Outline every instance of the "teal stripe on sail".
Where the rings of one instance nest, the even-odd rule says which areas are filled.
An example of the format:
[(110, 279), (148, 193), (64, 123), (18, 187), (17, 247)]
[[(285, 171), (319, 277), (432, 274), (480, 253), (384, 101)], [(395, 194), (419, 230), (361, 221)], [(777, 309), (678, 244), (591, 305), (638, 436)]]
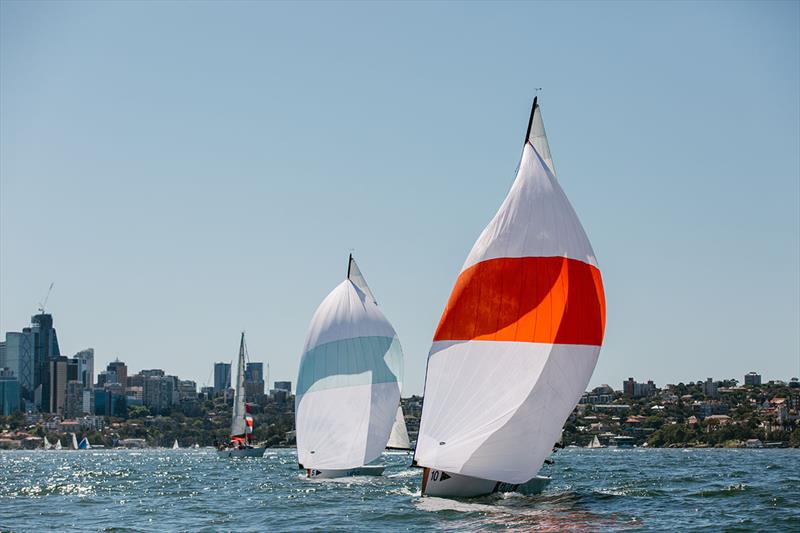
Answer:
[(336, 388), (402, 381), (402, 350), (397, 337), (367, 336), (340, 340), (317, 346), (304, 354), (301, 363), (297, 389), (297, 397), (309, 392)]

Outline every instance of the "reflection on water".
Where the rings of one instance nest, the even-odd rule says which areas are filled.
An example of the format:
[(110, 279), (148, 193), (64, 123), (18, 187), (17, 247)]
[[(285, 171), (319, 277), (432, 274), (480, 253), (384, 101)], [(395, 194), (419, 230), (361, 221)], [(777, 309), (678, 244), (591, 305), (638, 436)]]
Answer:
[(519, 530), (528, 531), (594, 531), (737, 530), (785, 531), (800, 530), (800, 450), (565, 450), (557, 453), (556, 464), (546, 469), (554, 479), (547, 492), (533, 497), (513, 493), (466, 500), (419, 497), (420, 470), (409, 468), (410, 455), (393, 453), (384, 456), (385, 476), (308, 480), (298, 470), (293, 450), (271, 450), (261, 459), (227, 459), (203, 449), (191, 450), (0, 452), (0, 530), (28, 531), (45, 530), (70, 531), (114, 530), (121, 531), (206, 530), (271, 531), (437, 531)]

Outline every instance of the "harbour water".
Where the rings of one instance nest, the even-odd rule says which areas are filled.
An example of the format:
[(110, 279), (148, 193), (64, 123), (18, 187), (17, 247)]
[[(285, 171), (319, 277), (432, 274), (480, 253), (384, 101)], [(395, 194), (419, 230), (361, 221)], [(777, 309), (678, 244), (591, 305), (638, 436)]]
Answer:
[(188, 450), (0, 452), (0, 530), (5, 531), (369, 531), (443, 531), (512, 530), (555, 531), (800, 531), (800, 450), (694, 449), (566, 449), (555, 454), (556, 464), (544, 468), (554, 480), (546, 492), (533, 497), (511, 494), (466, 501), (419, 497), (420, 470), (409, 468), (410, 455), (401, 453), (385, 454), (385, 477), (314, 481), (304, 479), (297, 469), (294, 449), (269, 450), (263, 459), (218, 459), (212, 449)]

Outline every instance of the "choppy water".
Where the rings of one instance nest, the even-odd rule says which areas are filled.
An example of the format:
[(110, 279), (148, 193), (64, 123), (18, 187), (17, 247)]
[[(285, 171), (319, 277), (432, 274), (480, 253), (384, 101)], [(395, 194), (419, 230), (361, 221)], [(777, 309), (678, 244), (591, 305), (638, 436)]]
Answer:
[(301, 531), (425, 531), (526, 530), (549, 531), (707, 531), (800, 531), (800, 450), (593, 450), (569, 449), (557, 453), (555, 466), (545, 467), (553, 482), (544, 494), (530, 498), (517, 494), (486, 497), (471, 502), (419, 497), (420, 470), (407, 468), (411, 458), (404, 454), (385, 455), (386, 472), (383, 478), (308, 481), (300, 476), (293, 450), (269, 450), (263, 459), (220, 459), (212, 450), (0, 452), (0, 531)]

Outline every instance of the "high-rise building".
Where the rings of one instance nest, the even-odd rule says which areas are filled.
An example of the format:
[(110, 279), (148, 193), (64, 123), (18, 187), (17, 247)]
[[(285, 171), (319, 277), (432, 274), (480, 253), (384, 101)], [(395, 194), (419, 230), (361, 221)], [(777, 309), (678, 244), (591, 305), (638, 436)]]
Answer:
[(277, 391), (281, 390), (286, 391), (288, 395), (291, 395), (292, 387), (292, 381), (274, 381), (274, 389)]
[(214, 392), (217, 394), (231, 388), (231, 364), (229, 363), (219, 362), (214, 364)]
[(17, 377), (23, 400), (32, 402), (34, 398), (35, 380), (34, 351), (34, 334), (30, 331), (25, 332), (6, 332), (4, 347), (5, 345), (4, 356), (0, 358), (0, 367), (8, 367)]
[(64, 418), (77, 418), (84, 414), (83, 395), (84, 390), (82, 382), (78, 380), (69, 380), (66, 385), (65, 399), (64, 404)]
[(99, 373), (98, 376), (97, 383), (98, 387), (105, 387), (110, 384), (119, 383), (119, 381), (116, 372), (107, 370)]
[(180, 380), (178, 383), (179, 400), (197, 400), (197, 387), (195, 382), (190, 380)]
[(47, 382), (48, 386), (48, 392), (46, 398), (48, 399), (47, 412), (54, 413), (63, 416), (64, 412), (66, 393), (66, 387), (68, 379), (68, 368), (69, 358), (62, 356), (55, 356), (50, 359), (48, 363), (49, 370)]
[(144, 379), (143, 396), (143, 403), (154, 413), (162, 413), (170, 409), (173, 404), (175, 388), (174, 387), (174, 380), (170, 377), (162, 377), (152, 376)]
[(247, 363), (244, 375), (244, 381), (246, 401), (254, 401), (259, 397), (264, 395), (265, 383), (263, 369), (263, 363), (259, 362), (250, 362)]
[(710, 376), (706, 381), (701, 384), (702, 389), (705, 396), (713, 398), (717, 397), (718, 393), (718, 388), (716, 384)]
[(761, 375), (751, 371), (744, 376), (744, 382), (745, 386), (753, 386), (753, 387), (761, 385)]
[(78, 367), (78, 379), (83, 384), (84, 388), (91, 388), (94, 382), (94, 348), (88, 348), (78, 352), (74, 355), (73, 359), (77, 361)]
[(112, 416), (112, 396), (111, 392), (101, 387), (94, 388), (94, 413), (98, 416)]
[(84, 413), (94, 414), (94, 391), (91, 386), (88, 388), (84, 387), (83, 391), (82, 400), (82, 408)]
[(629, 379), (623, 382), (623, 394), (634, 398), (638, 398), (651, 396), (656, 393), (656, 387), (653, 381), (649, 379), (647, 383), (641, 383), (637, 382), (632, 378), (627, 378)]
[(120, 361), (118, 358), (112, 362), (107, 365), (107, 371), (112, 371), (116, 373), (117, 383), (120, 383), (123, 387), (127, 385), (127, 367), (125, 363)]
[(10, 369), (6, 368), (0, 368), (0, 415), (4, 416), (8, 416), (13, 412), (20, 410), (20, 390), (19, 381)]
[(51, 375), (49, 361), (61, 355), (58, 343), (57, 334), (53, 324), (53, 319), (51, 314), (40, 313), (31, 317), (31, 327), (23, 329), (23, 333), (32, 333), (34, 341), (34, 359), (33, 363), (34, 381), (34, 400), (40, 409), (47, 411), (52, 404), (50, 392), (53, 388), (49, 381)]

